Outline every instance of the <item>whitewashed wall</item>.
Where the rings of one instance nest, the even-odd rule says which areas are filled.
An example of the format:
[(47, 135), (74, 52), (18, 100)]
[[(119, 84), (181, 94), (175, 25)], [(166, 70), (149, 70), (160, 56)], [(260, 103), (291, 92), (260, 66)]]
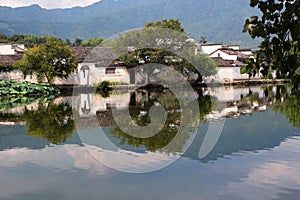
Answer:
[(215, 51), (221, 48), (222, 48), (222, 44), (210, 45), (205, 45), (205, 44), (201, 46), (201, 48), (202, 52), (209, 55)]
[(224, 59), (225, 60), (237, 60), (237, 55), (230, 55), (220, 50), (217, 51), (215, 51), (212, 55), (211, 53), (210, 57), (220, 57)]
[[(116, 69), (115, 74), (106, 74), (106, 67), (95, 67), (95, 63), (80, 63), (78, 67), (78, 71), (80, 83), (80, 85), (96, 85), (104, 81), (119, 82), (130, 84), (130, 77), (126, 67), (116, 67)], [(84, 70), (82, 69), (87, 68), (83, 66), (87, 66), (90, 70)]]
[[(0, 73), (0, 80), (11, 80), (19, 82), (29, 81), (28, 82), (36, 83), (38, 82), (36, 76), (26, 76), (25, 80), (24, 77), (21, 71), (17, 70), (15, 70), (11, 72), (4, 72)], [(74, 85), (79, 84), (78, 76), (75, 72), (74, 74), (71, 74), (68, 79), (62, 79), (56, 78), (54, 81), (55, 84), (60, 85), (66, 84), (67, 85)]]
[(248, 74), (240, 74), (240, 67), (236, 67), (232, 66), (233, 67), (218, 67), (217, 74), (213, 76), (207, 77), (205, 78), (205, 82), (209, 83), (210, 82), (218, 82), (220, 83), (231, 82), (235, 80), (248, 80), (249, 76)]
[(15, 53), (14, 47), (13, 49), (11, 45), (12, 44), (0, 44), (0, 55), (14, 55)]
[[(12, 44), (0, 44), (0, 55), (14, 55), (16, 54), (15, 50), (12, 46)], [(23, 44), (13, 44), (16, 46), (20, 48), (25, 49), (25, 45)]]
[(222, 47), (235, 50), (239, 50), (240, 48), (240, 46), (238, 45), (226, 45)]

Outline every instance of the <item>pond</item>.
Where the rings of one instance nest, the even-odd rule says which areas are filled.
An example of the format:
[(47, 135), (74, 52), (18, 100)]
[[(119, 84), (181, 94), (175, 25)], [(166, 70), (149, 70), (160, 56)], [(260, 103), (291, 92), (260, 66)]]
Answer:
[(255, 199), (264, 200), (297, 199), (300, 195), (300, 93), (285, 85), (267, 85), (269, 86), (199, 88), (195, 91), (187, 89), (167, 89), (120, 91), (103, 94), (91, 91), (87, 92), (75, 89), (72, 96), (62, 96), (53, 100), (36, 102), (8, 107), (0, 107), (0, 200), (67, 199), (78, 200), (119, 199), (138, 200), (142, 199), (189, 200), (226, 199), (230, 200)]

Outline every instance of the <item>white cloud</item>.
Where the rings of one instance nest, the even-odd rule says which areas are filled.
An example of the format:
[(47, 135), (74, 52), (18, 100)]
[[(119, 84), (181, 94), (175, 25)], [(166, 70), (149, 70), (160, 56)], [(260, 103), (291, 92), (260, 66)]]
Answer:
[(37, 4), (44, 8), (50, 9), (57, 8), (69, 8), (77, 6), (81, 6), (81, 7), (85, 6), (90, 5), (96, 2), (98, 2), (101, 0), (51, 0), (53, 1), (45, 0), (17, 0), (19, 1), (11, 0), (1, 0), (0, 5), (0, 6), (17, 7), (26, 6), (34, 4)]

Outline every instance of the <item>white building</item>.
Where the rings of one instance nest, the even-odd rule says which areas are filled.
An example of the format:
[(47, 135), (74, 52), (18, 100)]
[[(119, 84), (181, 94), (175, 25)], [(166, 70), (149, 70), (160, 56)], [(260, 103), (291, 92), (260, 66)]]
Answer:
[(222, 43), (208, 43), (206, 44), (201, 44), (201, 49), (202, 53), (210, 55), (210, 54), (219, 49), (223, 48)]
[[(251, 49), (240, 49), (239, 45), (222, 45), (220, 42), (215, 44), (202, 44), (201, 47), (203, 53), (207, 53), (218, 65), (217, 74), (213, 76), (207, 77), (204, 78), (205, 82), (212, 82), (227, 83), (232, 82), (236, 80), (248, 80), (250, 75), (241, 73), (241, 67), (246, 65), (242, 62), (248, 58), (253, 58), (253, 53)], [(260, 78), (259, 74), (256, 78)]]
[(231, 60), (235, 61), (237, 60), (242, 61), (247, 58), (249, 58), (253, 55), (248, 55), (238, 50), (228, 49), (221, 48), (211, 53), (209, 56), (212, 58), (220, 57), (225, 60)]
[(210, 82), (227, 83), (232, 82), (235, 80), (247, 80), (249, 79), (249, 75), (247, 74), (241, 74), (241, 68), (244, 64), (241, 62), (237, 60), (226, 60), (220, 57), (213, 57), (212, 59), (218, 64), (217, 73), (214, 75), (207, 77), (204, 78), (205, 82)]
[(23, 44), (0, 44), (0, 55), (15, 55), (19, 53), (24, 53), (25, 51), (25, 45)]
[(95, 47), (96, 48), (81, 47), (72, 48), (77, 56), (78, 63), (78, 69), (79, 81), (80, 85), (92, 86), (100, 83), (104, 81), (115, 82), (126, 84), (130, 84), (130, 74), (127, 69), (122, 62), (118, 60), (117, 56), (113, 50), (109, 48)]

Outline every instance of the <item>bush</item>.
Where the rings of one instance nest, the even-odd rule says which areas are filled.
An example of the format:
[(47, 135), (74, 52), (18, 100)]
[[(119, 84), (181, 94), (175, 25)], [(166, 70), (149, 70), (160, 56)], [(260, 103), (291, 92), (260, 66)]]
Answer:
[(59, 89), (47, 83), (40, 84), (36, 84), (28, 82), (24, 82), (20, 83), (15, 81), (5, 80), (1, 80), (0, 83), (0, 96), (27, 96), (39, 96), (52, 95), (56, 95), (60, 93)]
[(57, 97), (60, 93), (59, 89), (55, 87), (48, 84), (36, 84), (28, 82), (19, 83), (15, 81), (5, 80), (0, 80), (0, 98), (1, 96), (0, 109), (3, 110), (8, 110), (6, 109), (27, 105), (37, 101), (40, 102), (51, 100)]

